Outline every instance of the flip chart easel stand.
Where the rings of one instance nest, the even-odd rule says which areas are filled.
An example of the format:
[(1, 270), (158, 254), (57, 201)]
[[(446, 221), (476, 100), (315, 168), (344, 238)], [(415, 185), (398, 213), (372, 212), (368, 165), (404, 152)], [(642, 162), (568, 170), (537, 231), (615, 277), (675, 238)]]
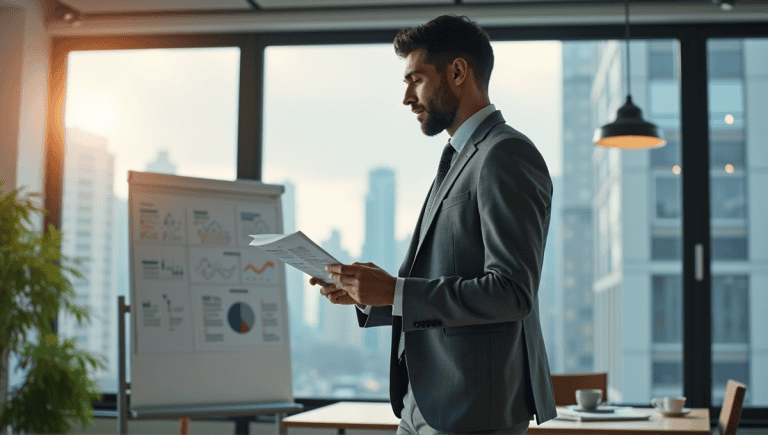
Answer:
[(127, 391), (131, 386), (126, 380), (126, 355), (125, 314), (130, 312), (130, 306), (126, 304), (124, 296), (118, 296), (118, 303), (118, 359), (118, 397), (117, 404), (118, 418), (117, 427), (119, 435), (127, 435), (127, 420), (178, 419), (185, 417), (196, 418), (225, 417), (235, 420), (235, 435), (249, 435), (249, 422), (255, 420), (256, 415), (263, 414), (275, 414), (275, 435), (286, 435), (286, 431), (282, 426), (282, 420), (287, 414), (303, 411), (304, 405), (290, 402), (228, 404), (222, 405), (175, 407), (149, 407), (128, 409), (127, 398)]

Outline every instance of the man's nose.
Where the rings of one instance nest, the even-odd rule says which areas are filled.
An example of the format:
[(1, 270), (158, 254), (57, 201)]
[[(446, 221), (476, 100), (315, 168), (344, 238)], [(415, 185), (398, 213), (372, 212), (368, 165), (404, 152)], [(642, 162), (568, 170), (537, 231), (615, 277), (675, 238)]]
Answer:
[(403, 101), (403, 104), (407, 106), (412, 104), (416, 102), (416, 100), (413, 95), (409, 90), (406, 90)]

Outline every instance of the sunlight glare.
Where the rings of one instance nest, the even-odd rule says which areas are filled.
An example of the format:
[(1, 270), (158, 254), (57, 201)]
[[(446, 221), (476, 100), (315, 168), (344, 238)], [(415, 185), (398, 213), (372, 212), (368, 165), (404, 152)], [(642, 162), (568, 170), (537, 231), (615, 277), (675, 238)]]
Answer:
[(111, 137), (116, 128), (117, 120), (115, 99), (108, 96), (109, 95), (92, 93), (85, 95), (73, 95), (67, 99), (67, 104), (65, 110), (65, 125), (68, 127), (78, 127), (96, 134), (107, 137)]

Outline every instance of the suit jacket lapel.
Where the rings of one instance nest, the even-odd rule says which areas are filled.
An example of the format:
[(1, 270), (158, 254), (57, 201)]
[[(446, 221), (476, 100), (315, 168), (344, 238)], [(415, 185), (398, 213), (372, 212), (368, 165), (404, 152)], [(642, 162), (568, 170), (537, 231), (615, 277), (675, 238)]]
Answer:
[(398, 277), (408, 277), (415, 257), (416, 248), (420, 235), (421, 223), (424, 218), (425, 211), (428, 199), (431, 192), (431, 187), (427, 194), (416, 224), (405, 258), (398, 272)]
[[(477, 128), (468, 142), (454, 161), (435, 196), (429, 215), (424, 215), (425, 211), (423, 207), (421, 218), (417, 224), (417, 228), (421, 228), (421, 219), (427, 219), (427, 224), (424, 228), (425, 234), (418, 245), (412, 259), (408, 275), (409, 277), (416, 257), (422, 245), (426, 239), (426, 233), (428, 233), (441, 203), (453, 183), (471, 158), (475, 153), (477, 149), (477, 145), (485, 138), (490, 130), (497, 124), (505, 122), (500, 111), (497, 110), (489, 115)], [(419, 237), (416, 232), (413, 237)]]

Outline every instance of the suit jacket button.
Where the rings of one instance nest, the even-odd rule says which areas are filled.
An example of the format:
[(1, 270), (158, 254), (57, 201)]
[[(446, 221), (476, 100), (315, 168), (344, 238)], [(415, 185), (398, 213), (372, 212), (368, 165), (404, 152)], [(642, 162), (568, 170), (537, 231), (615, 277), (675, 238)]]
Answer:
[(413, 323), (414, 327), (419, 328), (420, 326), (420, 322), (415, 322)]

